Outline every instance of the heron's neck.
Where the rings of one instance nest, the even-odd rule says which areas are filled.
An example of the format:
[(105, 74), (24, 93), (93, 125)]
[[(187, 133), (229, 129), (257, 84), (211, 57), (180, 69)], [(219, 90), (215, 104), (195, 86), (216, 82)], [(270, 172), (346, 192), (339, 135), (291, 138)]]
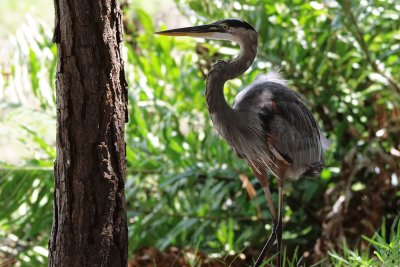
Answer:
[(240, 42), (240, 53), (237, 57), (230, 61), (221, 61), (213, 65), (208, 75), (206, 87), (206, 96), (208, 108), (210, 115), (221, 117), (218, 115), (223, 115), (232, 116), (234, 112), (225, 99), (223, 91), (225, 82), (228, 80), (233, 79), (243, 74), (251, 65), (255, 58), (257, 51), (257, 36), (249, 36), (250, 38)]

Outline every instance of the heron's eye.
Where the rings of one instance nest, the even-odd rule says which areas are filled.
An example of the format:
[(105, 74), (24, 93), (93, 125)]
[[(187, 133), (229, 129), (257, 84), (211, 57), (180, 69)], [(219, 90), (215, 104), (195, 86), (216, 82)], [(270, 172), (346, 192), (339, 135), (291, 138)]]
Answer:
[(227, 30), (229, 29), (229, 26), (226, 24), (224, 24), (223, 27), (226, 31)]

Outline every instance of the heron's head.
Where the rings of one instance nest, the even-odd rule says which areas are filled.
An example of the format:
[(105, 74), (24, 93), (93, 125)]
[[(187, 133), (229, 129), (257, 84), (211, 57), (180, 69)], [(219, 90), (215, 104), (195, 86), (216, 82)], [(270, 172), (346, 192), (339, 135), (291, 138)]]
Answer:
[(225, 19), (209, 24), (197, 26), (174, 29), (163, 31), (156, 32), (156, 34), (162, 35), (173, 36), (188, 36), (198, 38), (202, 38), (218, 40), (230, 40), (241, 44), (246, 41), (257, 42), (258, 36), (257, 32), (251, 25), (246, 22), (242, 20), (236, 19)]

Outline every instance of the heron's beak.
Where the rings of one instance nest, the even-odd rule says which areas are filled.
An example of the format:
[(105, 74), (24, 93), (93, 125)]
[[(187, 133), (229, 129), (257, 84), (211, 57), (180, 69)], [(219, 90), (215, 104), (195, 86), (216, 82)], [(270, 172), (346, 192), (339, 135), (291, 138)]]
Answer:
[(214, 33), (219, 32), (221, 32), (221, 27), (215, 25), (209, 24), (211, 25), (205, 25), (190, 27), (181, 28), (155, 32), (155, 34), (170, 36), (187, 36), (201, 38), (208, 38), (213, 37)]

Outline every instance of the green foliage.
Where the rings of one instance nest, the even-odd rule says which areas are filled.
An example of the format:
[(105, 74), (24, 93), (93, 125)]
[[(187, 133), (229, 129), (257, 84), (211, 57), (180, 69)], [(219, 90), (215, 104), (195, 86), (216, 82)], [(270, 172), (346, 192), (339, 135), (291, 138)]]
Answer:
[(399, 264), (400, 260), (400, 217), (397, 217), (393, 223), (389, 233), (391, 234), (387, 235), (386, 225), (384, 220), (381, 226), (381, 231), (380, 235), (376, 233), (372, 238), (364, 236), (362, 237), (375, 247), (374, 253), (379, 260), (382, 265), (387, 266), (396, 266)]
[(376, 257), (371, 257), (368, 250), (366, 250), (360, 253), (357, 250), (353, 251), (344, 243), (342, 249), (343, 251), (340, 256), (338, 253), (334, 252), (329, 253), (333, 264), (338, 267), (343, 266), (375, 266), (396, 267), (400, 262), (400, 228), (399, 217), (393, 222), (389, 235), (387, 235), (385, 222), (381, 225), (380, 235), (376, 232), (372, 238), (364, 236), (362, 237), (370, 243), (368, 244), (373, 246), (373, 253)]
[[(192, 19), (199, 23), (207, 23), (227, 17), (240, 17), (255, 25), (260, 37), (258, 57), (252, 68), (241, 78), (229, 82), (226, 86), (227, 99), (231, 101), (240, 88), (252, 81), (255, 76), (274, 67), (280, 68), (292, 87), (303, 95), (332, 143), (327, 155), (327, 166), (320, 178), (295, 181), (287, 184), (285, 194), (284, 245), (288, 266), (298, 266), (304, 252), (312, 253), (318, 238), (331, 250), (336, 249), (344, 237), (340, 232), (350, 236), (341, 254), (331, 252), (330, 259), (336, 266), (389, 263), (398, 258), (399, 230), (392, 232), (389, 239), (384, 233), (384, 223), (380, 235), (363, 238), (376, 248), (373, 258), (368, 250), (352, 250), (358, 243), (350, 244), (350, 239), (361, 241), (361, 235), (371, 235), (385, 217), (392, 221), (396, 213), (396, 202), (400, 196), (397, 183), (399, 175), (400, 97), (400, 32), (399, 7), (394, 0), (382, 1), (328, 1), (324, 4), (314, 1), (203, 1), (181, 0), (178, 4), (182, 11), (197, 15)], [(271, 228), (271, 219), (260, 187), (243, 160), (237, 159), (225, 142), (220, 139), (212, 128), (204, 100), (205, 74), (211, 63), (218, 58), (232, 58), (232, 44), (155, 36), (154, 32), (167, 27), (154, 27), (154, 18), (143, 10), (126, 7), (124, 12), (130, 16), (125, 28), (126, 75), (129, 85), (129, 122), (126, 126), (127, 164), (126, 196), (127, 200), (130, 254), (144, 246), (155, 246), (163, 250), (169, 246), (192, 247), (208, 252), (224, 254), (242, 251), (249, 247), (260, 247)], [(47, 28), (32, 22), (14, 36), (14, 47), (8, 66), (1, 66), (0, 87), (1, 106), (0, 128), (14, 122), (12, 134), (25, 133), (17, 138), (23, 146), (30, 149), (26, 161), (12, 165), (2, 160), (0, 167), (0, 233), (11, 249), (5, 253), (0, 245), (0, 257), (16, 258), (24, 266), (43, 266), (46, 261), (46, 247), (51, 225), (51, 204), (53, 188), (52, 167), (55, 155), (54, 136), (41, 127), (44, 118), (54, 126), (56, 51)], [(250, 199), (238, 176), (249, 181), (257, 189), (257, 197)], [(276, 181), (272, 180), (273, 197), (276, 201)], [(367, 230), (357, 223), (361, 221), (370, 226)], [(30, 119), (20, 119), (21, 113)]]
[[(3, 258), (15, 258), (20, 262), (22, 266), (43, 266), (47, 261), (47, 248), (48, 235), (52, 221), (52, 197), (51, 193), (53, 189), (52, 177), (53, 173), (51, 169), (34, 166), (24, 166), (23, 168), (3, 167), (0, 172), (0, 206), (2, 207), (0, 211), (0, 234), (2, 237), (1, 243), (3, 247), (0, 251), (0, 263)], [(2, 250), (7, 247), (9, 249)]]
[(49, 135), (55, 132), (55, 115), (53, 110), (55, 106), (55, 87), (54, 83), (56, 60), (56, 50), (51, 41), (50, 30), (31, 19), (30, 25), (22, 26), (11, 39), (12, 53), (7, 54), (9, 62), (1, 66), (0, 86), (1, 94), (0, 116), (1, 139), (0, 146), (2, 150), (0, 162), (0, 263), (7, 259), (18, 262), (23, 266), (44, 266), (47, 261), (47, 244), (52, 222), (53, 162), (55, 156), (54, 137)]
[(21, 105), (25, 107), (48, 109), (54, 108), (55, 104), (55, 88), (56, 58), (56, 47), (51, 40), (51, 29), (44, 25), (38, 23), (30, 18), (30, 24), (20, 27), (14, 36), (10, 37), (10, 42), (13, 49), (12, 53), (7, 53), (7, 58), (8, 62), (2, 66), (2, 75), (0, 78), (0, 84), (5, 103)]

